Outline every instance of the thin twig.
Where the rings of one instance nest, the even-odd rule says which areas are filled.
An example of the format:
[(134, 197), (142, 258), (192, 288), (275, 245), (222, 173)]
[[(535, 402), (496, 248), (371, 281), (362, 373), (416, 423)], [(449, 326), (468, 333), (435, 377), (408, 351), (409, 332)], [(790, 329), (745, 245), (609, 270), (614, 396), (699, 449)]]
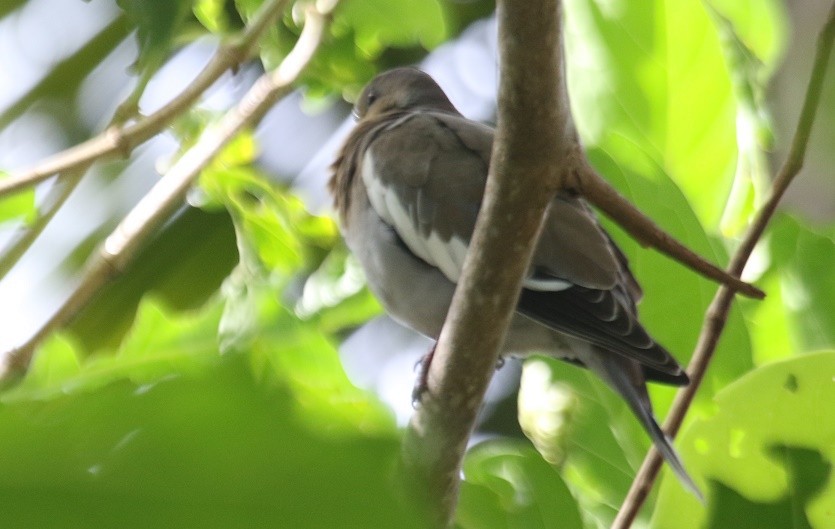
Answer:
[(459, 282), (428, 371), (427, 388), (421, 399), (421, 406), (413, 416), (404, 439), (402, 458), (412, 486), (413, 499), (425, 502), (435, 527), (447, 527), (452, 520), (457, 500), (461, 466), (468, 440), (505, 336), (547, 205), (560, 184), (560, 168), (567, 152), (569, 111), (562, 72), (559, 0), (500, 0), (497, 5), (501, 65), (498, 122), (485, 196)]
[[(770, 197), (758, 213), (731, 262), (728, 271), (733, 275), (740, 275), (756, 245), (762, 236), (785, 191), (802, 168), (809, 138), (821, 95), (823, 82), (835, 37), (835, 4), (833, 4), (826, 22), (822, 29), (817, 42), (817, 48), (811, 76), (798, 123), (787, 158), (774, 180)], [(734, 298), (732, 290), (722, 286), (717, 293), (707, 312), (703, 328), (688, 370), (691, 380), (691, 384), (678, 392), (665, 424), (665, 429), (672, 437), (677, 433), (715, 351)], [(656, 450), (650, 449), (613, 524), (613, 529), (625, 529), (631, 526), (654, 483), (661, 465), (661, 459)]]
[(0, 280), (2, 280), (31, 246), (57, 212), (63, 205), (77, 186), (86, 171), (87, 167), (80, 167), (68, 173), (61, 181), (56, 181), (39, 207), (39, 211), (35, 220), (30, 224), (22, 226), (17, 230), (0, 254)]
[(654, 248), (703, 276), (725, 285), (746, 296), (757, 299), (762, 299), (766, 296), (763, 291), (714, 265), (688, 248), (662, 229), (633, 205), (623, 198), (606, 180), (599, 176), (583, 157), (575, 176), (577, 180), (576, 186), (580, 194), (597, 207), (624, 229), (642, 245)]
[(252, 21), (238, 38), (221, 46), (208, 63), (189, 85), (173, 99), (157, 111), (133, 123), (110, 127), (99, 135), (75, 146), (47, 158), (32, 168), (13, 173), (7, 178), (0, 180), (0, 197), (34, 185), (54, 175), (82, 167), (89, 167), (93, 162), (116, 156), (127, 157), (134, 148), (157, 134), (175, 118), (190, 108), (196, 100), (228, 70), (233, 69), (250, 57), (256, 44), (263, 33), (286, 7), (290, 0), (271, 0), (264, 3)]
[(208, 128), (197, 143), (182, 156), (138, 204), (128, 214), (90, 259), (80, 283), (51, 318), (24, 344), (7, 355), (0, 375), (0, 379), (10, 381), (16, 379), (26, 371), (36, 348), (47, 335), (67, 324), (115, 276), (123, 271), (146, 241), (183, 202), (187, 191), (202, 170), (234, 136), (246, 127), (254, 127), (278, 99), (290, 93), (292, 85), (306, 66), (321, 43), (326, 25), (336, 1), (316, 3), (325, 6), (318, 9), (311, 6), (306, 11), (305, 25), (296, 44), (277, 69), (261, 76), (238, 104), (227, 112), (216, 126)]

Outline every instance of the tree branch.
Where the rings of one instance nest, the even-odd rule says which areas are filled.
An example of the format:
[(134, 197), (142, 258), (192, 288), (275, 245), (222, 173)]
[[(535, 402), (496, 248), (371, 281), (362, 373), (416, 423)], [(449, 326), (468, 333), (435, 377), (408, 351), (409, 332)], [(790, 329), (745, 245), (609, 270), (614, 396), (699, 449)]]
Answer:
[(651, 246), (703, 276), (725, 285), (742, 294), (755, 299), (762, 299), (766, 296), (762, 290), (725, 271), (701, 257), (660, 228), (633, 205), (622, 197), (617, 191), (590, 166), (586, 158), (582, 157), (574, 175), (575, 182), (571, 187), (575, 187), (583, 197), (602, 211), (624, 229), (643, 246)]
[(80, 283), (56, 313), (23, 345), (8, 354), (0, 371), (0, 379), (10, 381), (25, 373), (35, 349), (46, 336), (67, 324), (112, 278), (121, 273), (146, 241), (183, 202), (186, 192), (200, 173), (220, 150), (239, 132), (246, 127), (255, 126), (276, 101), (290, 92), (294, 82), (309, 62), (322, 40), (327, 22), (337, 0), (318, 1), (318, 9), (311, 5), (307, 10), (304, 28), (295, 46), (275, 71), (263, 74), (236, 106), (228, 111), (216, 126), (208, 128), (197, 143), (182, 156), (138, 204), (128, 214), (90, 259)]
[(286, 7), (290, 0), (269, 0), (263, 4), (260, 10), (238, 38), (221, 46), (204, 68), (186, 88), (167, 104), (152, 114), (133, 123), (110, 127), (98, 136), (45, 159), (34, 167), (12, 174), (7, 178), (0, 180), (0, 197), (34, 185), (56, 174), (90, 166), (93, 162), (115, 156), (127, 157), (134, 148), (157, 134), (175, 118), (190, 108), (197, 99), (225, 72), (236, 67), (249, 58), (256, 44), (263, 33)]
[(0, 252), (0, 280), (2, 280), (31, 246), (78, 185), (86, 171), (87, 167), (81, 167), (68, 173), (65, 177), (50, 188), (47, 196), (39, 207), (37, 218), (30, 224), (22, 225), (14, 234), (11, 239)]
[[(758, 213), (731, 262), (728, 270), (731, 275), (740, 275), (756, 245), (759, 241), (785, 192), (802, 167), (809, 138), (821, 95), (823, 82), (835, 38), (835, 4), (833, 4), (828, 17), (820, 33), (812, 71), (798, 123), (787, 158), (774, 180), (770, 197)], [(725, 325), (733, 299), (733, 291), (725, 287), (719, 289), (706, 314), (704, 325), (688, 370), (691, 380), (691, 384), (679, 390), (664, 426), (666, 430), (672, 437), (678, 432), (684, 417), (702, 381), (707, 368), (712, 358)], [(613, 529), (625, 529), (631, 526), (652, 487), (661, 465), (661, 456), (652, 448), (647, 455), (613, 524)]]
[(406, 433), (403, 450), (403, 463), (415, 485), (414, 491), (426, 501), (437, 527), (446, 527), (452, 521), (458, 492), (460, 468), (468, 440), (505, 336), (547, 205), (560, 185), (569, 137), (569, 110), (563, 75), (559, 0), (501, 0), (497, 2), (501, 71), (499, 93), (498, 124), (485, 197), (462, 273), (428, 373), (428, 387)]

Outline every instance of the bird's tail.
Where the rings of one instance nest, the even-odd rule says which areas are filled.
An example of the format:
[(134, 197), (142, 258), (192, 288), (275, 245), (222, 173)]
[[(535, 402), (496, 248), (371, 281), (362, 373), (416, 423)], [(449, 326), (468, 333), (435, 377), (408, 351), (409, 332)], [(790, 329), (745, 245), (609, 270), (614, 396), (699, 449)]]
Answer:
[(593, 365), (588, 366), (623, 397), (650, 436), (655, 446), (672, 469), (684, 487), (695, 495), (700, 501), (704, 501), (703, 495), (684, 467), (682, 462), (670, 439), (659, 426), (653, 414), (641, 366), (637, 362), (607, 351), (595, 351)]

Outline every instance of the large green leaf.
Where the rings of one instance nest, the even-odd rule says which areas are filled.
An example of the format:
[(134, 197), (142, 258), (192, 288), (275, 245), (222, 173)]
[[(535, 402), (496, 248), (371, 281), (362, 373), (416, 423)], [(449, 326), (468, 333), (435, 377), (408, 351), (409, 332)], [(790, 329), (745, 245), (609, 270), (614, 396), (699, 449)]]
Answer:
[(469, 451), (464, 463), (464, 473), (456, 519), (456, 527), (463, 529), (547, 528), (580, 529), (584, 527), (577, 504), (569, 490), (556, 471), (552, 468), (530, 447), (519, 442), (491, 441), (477, 446)]
[(277, 527), (416, 527), (410, 514), (398, 509), (387, 478), (397, 455), (398, 443), (393, 435), (368, 435), (358, 430), (353, 433), (311, 430), (285, 390), (266, 391), (256, 386), (238, 356), (197, 377), (173, 377), (145, 387), (123, 381), (92, 393), (58, 397), (47, 402), (7, 405), (0, 409), (0, 457), (4, 470), (0, 483), (4, 521), (10, 527)]
[(835, 405), (835, 352), (824, 352), (775, 363), (756, 369), (715, 396), (715, 413), (696, 422), (681, 435), (679, 446), (695, 479), (703, 484), (708, 494), (708, 508), (703, 507), (693, 498), (669, 483), (663, 483), (652, 526), (662, 528), (708, 527), (712, 529), (737, 528), (743, 519), (747, 527), (828, 528), (835, 526), (835, 492), (832, 479), (832, 467), (835, 460), (835, 417), (830, 411)]
[[(737, 107), (730, 75), (714, 23), (702, 3), (694, 0), (628, 2), (624, 0), (603, 3), (590, 0), (571, 0), (566, 2), (566, 37), (569, 84), (575, 118), (584, 140), (589, 144), (605, 145), (611, 136), (623, 136), (639, 145), (677, 182), (704, 224), (713, 230), (719, 221), (735, 171), (737, 155), (736, 132)], [(773, 8), (728, 9), (723, 1), (720, 7), (744, 31), (743, 35), (772, 60), (779, 45), (779, 10)], [(754, 37), (749, 23), (752, 19), (761, 22)]]
[(835, 346), (835, 276), (831, 273), (835, 265), (835, 230), (831, 227), (813, 227), (799, 220), (784, 214), (774, 220), (768, 239), (774, 271), (781, 276), (785, 312), (791, 320), (796, 351), (806, 351)]
[(141, 297), (149, 292), (164, 299), (171, 306), (182, 309), (194, 309), (214, 293), (231, 270), (238, 258), (232, 224), (226, 212), (209, 213), (193, 208), (183, 208), (140, 252), (124, 273), (103, 288), (101, 294), (75, 318), (69, 329), (84, 345), (84, 350), (92, 352), (102, 348), (115, 348), (132, 322)]
[(399, 445), (391, 414), (366, 393), (350, 385), (331, 344), (312, 327), (275, 308), (252, 342), (235, 354), (219, 356), (216, 336), (221, 306), (216, 302), (194, 314), (174, 313), (146, 299), (127, 338), (115, 354), (86, 361), (70, 340), (55, 337), (42, 351), (23, 385), (3, 395), (0, 411), (0, 489), (4, 523), (11, 527), (349, 527), (420, 527), (414, 512), (398, 502), (391, 479)]

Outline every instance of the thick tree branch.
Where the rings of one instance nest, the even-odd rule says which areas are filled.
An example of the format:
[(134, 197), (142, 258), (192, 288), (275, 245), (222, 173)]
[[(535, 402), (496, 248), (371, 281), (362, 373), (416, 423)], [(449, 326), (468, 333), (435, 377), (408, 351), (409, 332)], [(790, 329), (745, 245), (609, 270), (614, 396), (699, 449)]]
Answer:
[[(731, 262), (728, 270), (730, 274), (737, 276), (741, 274), (756, 245), (759, 241), (785, 192), (802, 167), (809, 138), (822, 91), (822, 86), (835, 38), (835, 4), (833, 4), (826, 22), (820, 33), (811, 76), (796, 130), (787, 159), (780, 169), (774, 181), (770, 197), (758, 213)], [(729, 313), (734, 296), (731, 289), (724, 287), (719, 289), (707, 312), (703, 328), (688, 370), (691, 380), (690, 385), (679, 391), (664, 426), (666, 431), (672, 436), (677, 433), (697, 391), (715, 351)], [(641, 467), (613, 525), (613, 529), (625, 529), (630, 527), (650, 491), (660, 469), (662, 461), (657, 451), (651, 448)]]
[(240, 36), (227, 44), (222, 45), (204, 68), (186, 88), (168, 103), (154, 113), (133, 123), (110, 127), (98, 136), (45, 159), (34, 167), (14, 173), (0, 181), (0, 197), (34, 185), (56, 174), (88, 167), (94, 162), (115, 156), (127, 157), (134, 148), (157, 134), (167, 126), (178, 116), (189, 109), (198, 98), (228, 70), (236, 68), (250, 57), (260, 37), (286, 7), (290, 0), (270, 0), (265, 2), (258, 13)]
[(498, 124), (485, 197), (459, 283), (428, 374), (428, 389), (408, 428), (404, 444), (404, 463), (411, 476), (417, 476), (415, 489), (426, 501), (438, 527), (446, 527), (453, 517), (457, 496), (461, 464), (469, 437), (503, 342), (546, 207), (559, 185), (569, 136), (569, 109), (565, 95), (561, 52), (559, 0), (501, 0), (497, 3), (501, 67)]
[(0, 376), (3, 380), (13, 379), (26, 371), (37, 345), (53, 331), (64, 326), (116, 275), (121, 273), (146, 241), (183, 202), (186, 192), (200, 173), (220, 150), (243, 128), (255, 126), (276, 101), (290, 92), (294, 82), (309, 62), (321, 42), (327, 22), (337, 0), (317, 1), (318, 9), (312, 6), (307, 9), (304, 29), (295, 46), (275, 71), (264, 74), (245, 95), (238, 105), (226, 113), (217, 125), (206, 130), (196, 145), (187, 151), (125, 218), (90, 259), (80, 283), (56, 313), (23, 345), (6, 355)]

